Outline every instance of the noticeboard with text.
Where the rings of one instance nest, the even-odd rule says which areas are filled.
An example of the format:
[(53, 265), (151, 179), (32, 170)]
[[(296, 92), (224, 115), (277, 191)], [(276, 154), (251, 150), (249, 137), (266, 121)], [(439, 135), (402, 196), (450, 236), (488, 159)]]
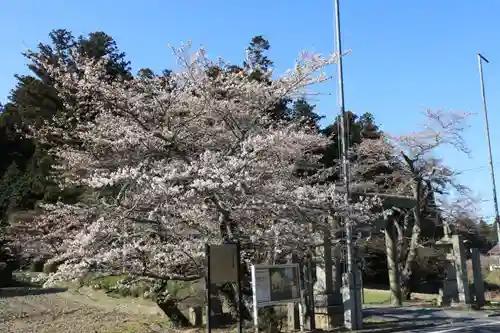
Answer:
[(300, 287), (300, 272), (298, 264), (284, 264), (280, 265), (252, 265), (252, 284), (254, 296), (254, 301), (257, 306), (264, 306), (287, 303), (300, 302), (301, 298)]

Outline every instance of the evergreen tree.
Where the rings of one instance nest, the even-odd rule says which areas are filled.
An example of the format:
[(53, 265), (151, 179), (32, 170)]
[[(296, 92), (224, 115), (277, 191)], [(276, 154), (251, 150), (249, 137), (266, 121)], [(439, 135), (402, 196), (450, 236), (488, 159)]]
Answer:
[[(260, 81), (263, 80), (265, 75), (273, 66), (273, 62), (268, 58), (266, 53), (270, 50), (270, 44), (268, 40), (261, 35), (257, 36), (253, 37), (247, 50), (247, 59), (245, 60), (243, 65), (246, 70), (250, 72), (250, 78)], [(267, 80), (270, 78), (264, 78)]]
[(290, 111), (290, 117), (293, 119), (301, 119), (305, 125), (315, 129), (318, 131), (320, 126), (319, 121), (325, 117), (321, 116), (314, 112), (315, 106), (308, 103), (305, 98), (300, 98), (294, 101)]
[[(376, 139), (380, 137), (381, 132), (375, 122), (373, 115), (366, 113), (359, 117), (351, 111), (346, 111), (345, 118), (345, 126), (348, 136), (348, 145), (350, 149), (365, 139)], [(341, 118), (339, 115), (335, 120), (333, 124), (327, 126), (321, 130), (322, 134), (331, 138), (331, 143), (323, 153), (322, 162), (326, 167), (331, 167), (336, 166), (341, 156), (341, 149), (340, 130)], [(335, 179), (331, 179), (331, 181), (338, 181), (337, 176)]]
[[(107, 73), (113, 80), (126, 80), (131, 78), (129, 62), (125, 58), (125, 54), (119, 51), (115, 41), (108, 35), (103, 32), (96, 32), (76, 38), (69, 31), (62, 29), (52, 31), (49, 35), (51, 43), (47, 44), (40, 43), (36, 52), (28, 52), (23, 55), (31, 62), (28, 66), (32, 73), (31, 75), (16, 75), (17, 83), (9, 96), (9, 102), (3, 106), (0, 116), (0, 178), (0, 220), (5, 220), (7, 212), (23, 209), (32, 209), (39, 200), (54, 201), (60, 199), (74, 201), (75, 197), (81, 193), (81, 189), (70, 189), (62, 191), (46, 177), (51, 173), (52, 157), (48, 155), (45, 145), (27, 138), (23, 135), (28, 125), (36, 127), (46, 121), (50, 121), (55, 114), (64, 114), (66, 111), (49, 75), (39, 66), (41, 57), (55, 62), (60, 61), (71, 66), (75, 61), (73, 49), (81, 55), (97, 59), (108, 58)], [(77, 120), (65, 124), (72, 127)], [(60, 144), (57, 140), (49, 144)], [(92, 110), (88, 110), (91, 117)]]
[(497, 227), (495, 223), (489, 225), (485, 220), (480, 220), (476, 227), (477, 232), (477, 236), (482, 246), (480, 247), (485, 253), (491, 249), (491, 248), (497, 244), (498, 240), (497, 231)]

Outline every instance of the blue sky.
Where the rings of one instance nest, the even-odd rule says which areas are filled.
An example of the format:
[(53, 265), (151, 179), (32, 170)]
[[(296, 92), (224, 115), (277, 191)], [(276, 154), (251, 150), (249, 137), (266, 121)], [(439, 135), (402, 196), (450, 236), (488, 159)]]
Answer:
[[(478, 113), (471, 120), (467, 139), (473, 151), (471, 159), (447, 150), (442, 157), (453, 167), (464, 171), (462, 178), (484, 201), (481, 214), (488, 217), (494, 215), (487, 161), (487, 154), (477, 68), (476, 52), (482, 53), (492, 62), (485, 66), (485, 80), (492, 133), (493, 155), (497, 157), (496, 172), (500, 178), (500, 147), (497, 143), (500, 135), (496, 130), (500, 121), (500, 97), (495, 92), (500, 85), (500, 46), (497, 33), (500, 29), (500, 0), (467, 1), (463, 0), (378, 0), (341, 0), (341, 14), (344, 50), (349, 49), (353, 52), (345, 58), (345, 93), (346, 107), (357, 113), (372, 112), (385, 131), (400, 134), (417, 129), (422, 120), (421, 112), (426, 107)], [(113, 36), (122, 51), (126, 52), (135, 69), (149, 67), (158, 70), (174, 67), (167, 45), (192, 40), (195, 45), (204, 44), (210, 56), (221, 56), (235, 63), (241, 63), (245, 48), (252, 36), (263, 34), (270, 40), (272, 49), (269, 55), (279, 71), (292, 67), (296, 56), (302, 49), (325, 53), (334, 51), (333, 0), (255, 0), (251, 1), (219, 0), (164, 1), (156, 0), (88, 0), (84, 1), (56, 0), (26, 0), (20, 1), (0, 0), (0, 38), (1, 52), (0, 71), (0, 101), (5, 102), (9, 91), (16, 84), (12, 74), (26, 72), (25, 61), (20, 53), (28, 47), (35, 48), (38, 42), (47, 40), (48, 33), (55, 28), (67, 28), (77, 35), (101, 30)], [(316, 100), (319, 112), (331, 119), (338, 111), (335, 80), (321, 89), (332, 93)]]

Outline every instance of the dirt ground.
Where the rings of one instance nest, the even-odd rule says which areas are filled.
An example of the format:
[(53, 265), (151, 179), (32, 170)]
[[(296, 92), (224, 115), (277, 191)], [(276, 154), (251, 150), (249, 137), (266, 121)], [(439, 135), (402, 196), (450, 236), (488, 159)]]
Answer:
[(0, 290), (0, 333), (54, 333), (58, 332), (75, 333), (91, 333), (96, 332), (109, 333), (128, 332), (132, 333), (139, 332), (167, 332), (165, 317), (160, 315), (160, 310), (152, 303), (140, 303), (129, 300), (115, 300), (88, 290), (78, 292), (61, 289), (54, 289), (50, 290), (33, 288), (8, 288)]

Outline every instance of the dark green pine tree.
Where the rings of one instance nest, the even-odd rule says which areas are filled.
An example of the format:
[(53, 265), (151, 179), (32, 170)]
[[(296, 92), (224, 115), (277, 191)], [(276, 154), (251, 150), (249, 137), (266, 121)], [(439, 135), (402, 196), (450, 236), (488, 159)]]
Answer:
[[(125, 58), (125, 54), (119, 51), (115, 41), (108, 35), (102, 32), (96, 32), (76, 38), (67, 30), (61, 29), (52, 31), (49, 35), (51, 43), (47, 44), (40, 43), (36, 52), (28, 52), (23, 55), (31, 62), (28, 66), (33, 75), (17, 75), (17, 84), (10, 94), (8, 103), (4, 105), (0, 117), (0, 176), (2, 183), (0, 189), (0, 219), (5, 220), (7, 212), (25, 209), (32, 209), (37, 201), (42, 200), (54, 201), (60, 199), (67, 201), (73, 201), (81, 193), (81, 189), (72, 189), (61, 191), (47, 176), (51, 173), (52, 157), (47, 154), (47, 147), (35, 141), (25, 138), (21, 133), (29, 126), (36, 126), (45, 121), (50, 121), (55, 114), (66, 115), (67, 113), (50, 77), (40, 65), (40, 59), (48, 59), (53, 62), (62, 61), (71, 66), (75, 61), (72, 49), (83, 55), (97, 59), (107, 57), (107, 72), (112, 80), (126, 80), (132, 77), (130, 71), (129, 63)], [(60, 143), (56, 140), (49, 144), (55, 145)], [(67, 122), (67, 126), (71, 127), (74, 123)], [(89, 118), (93, 110), (89, 110)], [(18, 173), (14, 178), (13, 173)]]
[[(364, 139), (370, 136), (375, 139), (380, 136), (381, 132), (379, 131), (378, 127), (374, 122), (374, 117), (370, 114), (364, 114), (360, 117), (350, 111), (346, 111), (345, 127), (348, 134), (349, 147), (359, 144)], [(325, 151), (322, 161), (327, 167), (334, 166), (340, 158), (341, 147), (340, 134), (341, 117), (337, 116), (333, 124), (327, 126), (321, 130), (321, 133), (331, 139), (331, 143)]]
[(0, 181), (0, 213), (3, 214), (10, 210), (11, 208), (19, 205), (22, 200), (23, 190), (23, 184), (19, 181), (22, 177), (22, 173), (19, 169), (15, 161), (5, 170)]
[(480, 220), (476, 227), (477, 229), (477, 237), (480, 244), (479, 248), (485, 253), (491, 249), (491, 248), (497, 244), (497, 230), (496, 223), (490, 224), (483, 220)]
[(90, 58), (100, 59), (106, 56), (108, 57), (107, 68), (107, 73), (113, 81), (119, 78), (126, 79), (131, 79), (132, 77), (131, 73), (130, 62), (126, 60), (126, 54), (118, 49), (117, 45), (113, 38), (105, 33), (101, 31), (91, 33), (86, 37), (80, 36), (78, 39), (77, 46), (80, 54), (83, 54)]
[[(270, 44), (268, 40), (261, 35), (253, 37), (246, 51), (246, 59), (243, 64), (243, 69), (249, 73), (249, 79), (258, 81), (271, 83), (272, 78), (268, 75), (268, 71), (272, 69), (274, 64), (268, 57), (267, 53), (270, 49)], [(292, 101), (288, 98), (283, 98), (270, 107), (266, 112), (273, 120), (277, 121), (290, 119), (290, 111), (288, 106)], [(233, 66), (230, 70), (236, 70)]]
[(267, 53), (270, 48), (270, 44), (268, 40), (261, 35), (253, 37), (247, 50), (247, 59), (243, 62), (244, 69), (250, 72), (250, 78), (256, 80), (260, 81), (265, 80), (270, 80), (265, 75), (273, 66), (273, 62), (267, 57)]
[(316, 130), (319, 131), (320, 127), (319, 121), (325, 117), (321, 116), (314, 112), (316, 106), (309, 104), (305, 98), (300, 98), (292, 103), (292, 107), (290, 109), (290, 118), (295, 119), (300, 119), (304, 125)]
[[(246, 59), (243, 64), (243, 69), (249, 73), (249, 79), (266, 82), (271, 83), (272, 78), (267, 74), (274, 66), (273, 61), (269, 59), (267, 54), (271, 47), (270, 43), (263, 35), (259, 35), (252, 38), (250, 43), (246, 51)], [(305, 125), (319, 130), (319, 126), (318, 122), (323, 118), (314, 112), (315, 105), (309, 105), (305, 98), (300, 98), (295, 101), (288, 98), (283, 98), (275, 103), (267, 112), (275, 121), (286, 120), (290, 120), (299, 118), (303, 119)], [(229, 70), (241, 70), (233, 66)]]
[(381, 132), (379, 128), (375, 123), (374, 120), (374, 116), (370, 113), (365, 113), (359, 118), (358, 123), (360, 127), (360, 131), (361, 139), (379, 139), (381, 135)]

